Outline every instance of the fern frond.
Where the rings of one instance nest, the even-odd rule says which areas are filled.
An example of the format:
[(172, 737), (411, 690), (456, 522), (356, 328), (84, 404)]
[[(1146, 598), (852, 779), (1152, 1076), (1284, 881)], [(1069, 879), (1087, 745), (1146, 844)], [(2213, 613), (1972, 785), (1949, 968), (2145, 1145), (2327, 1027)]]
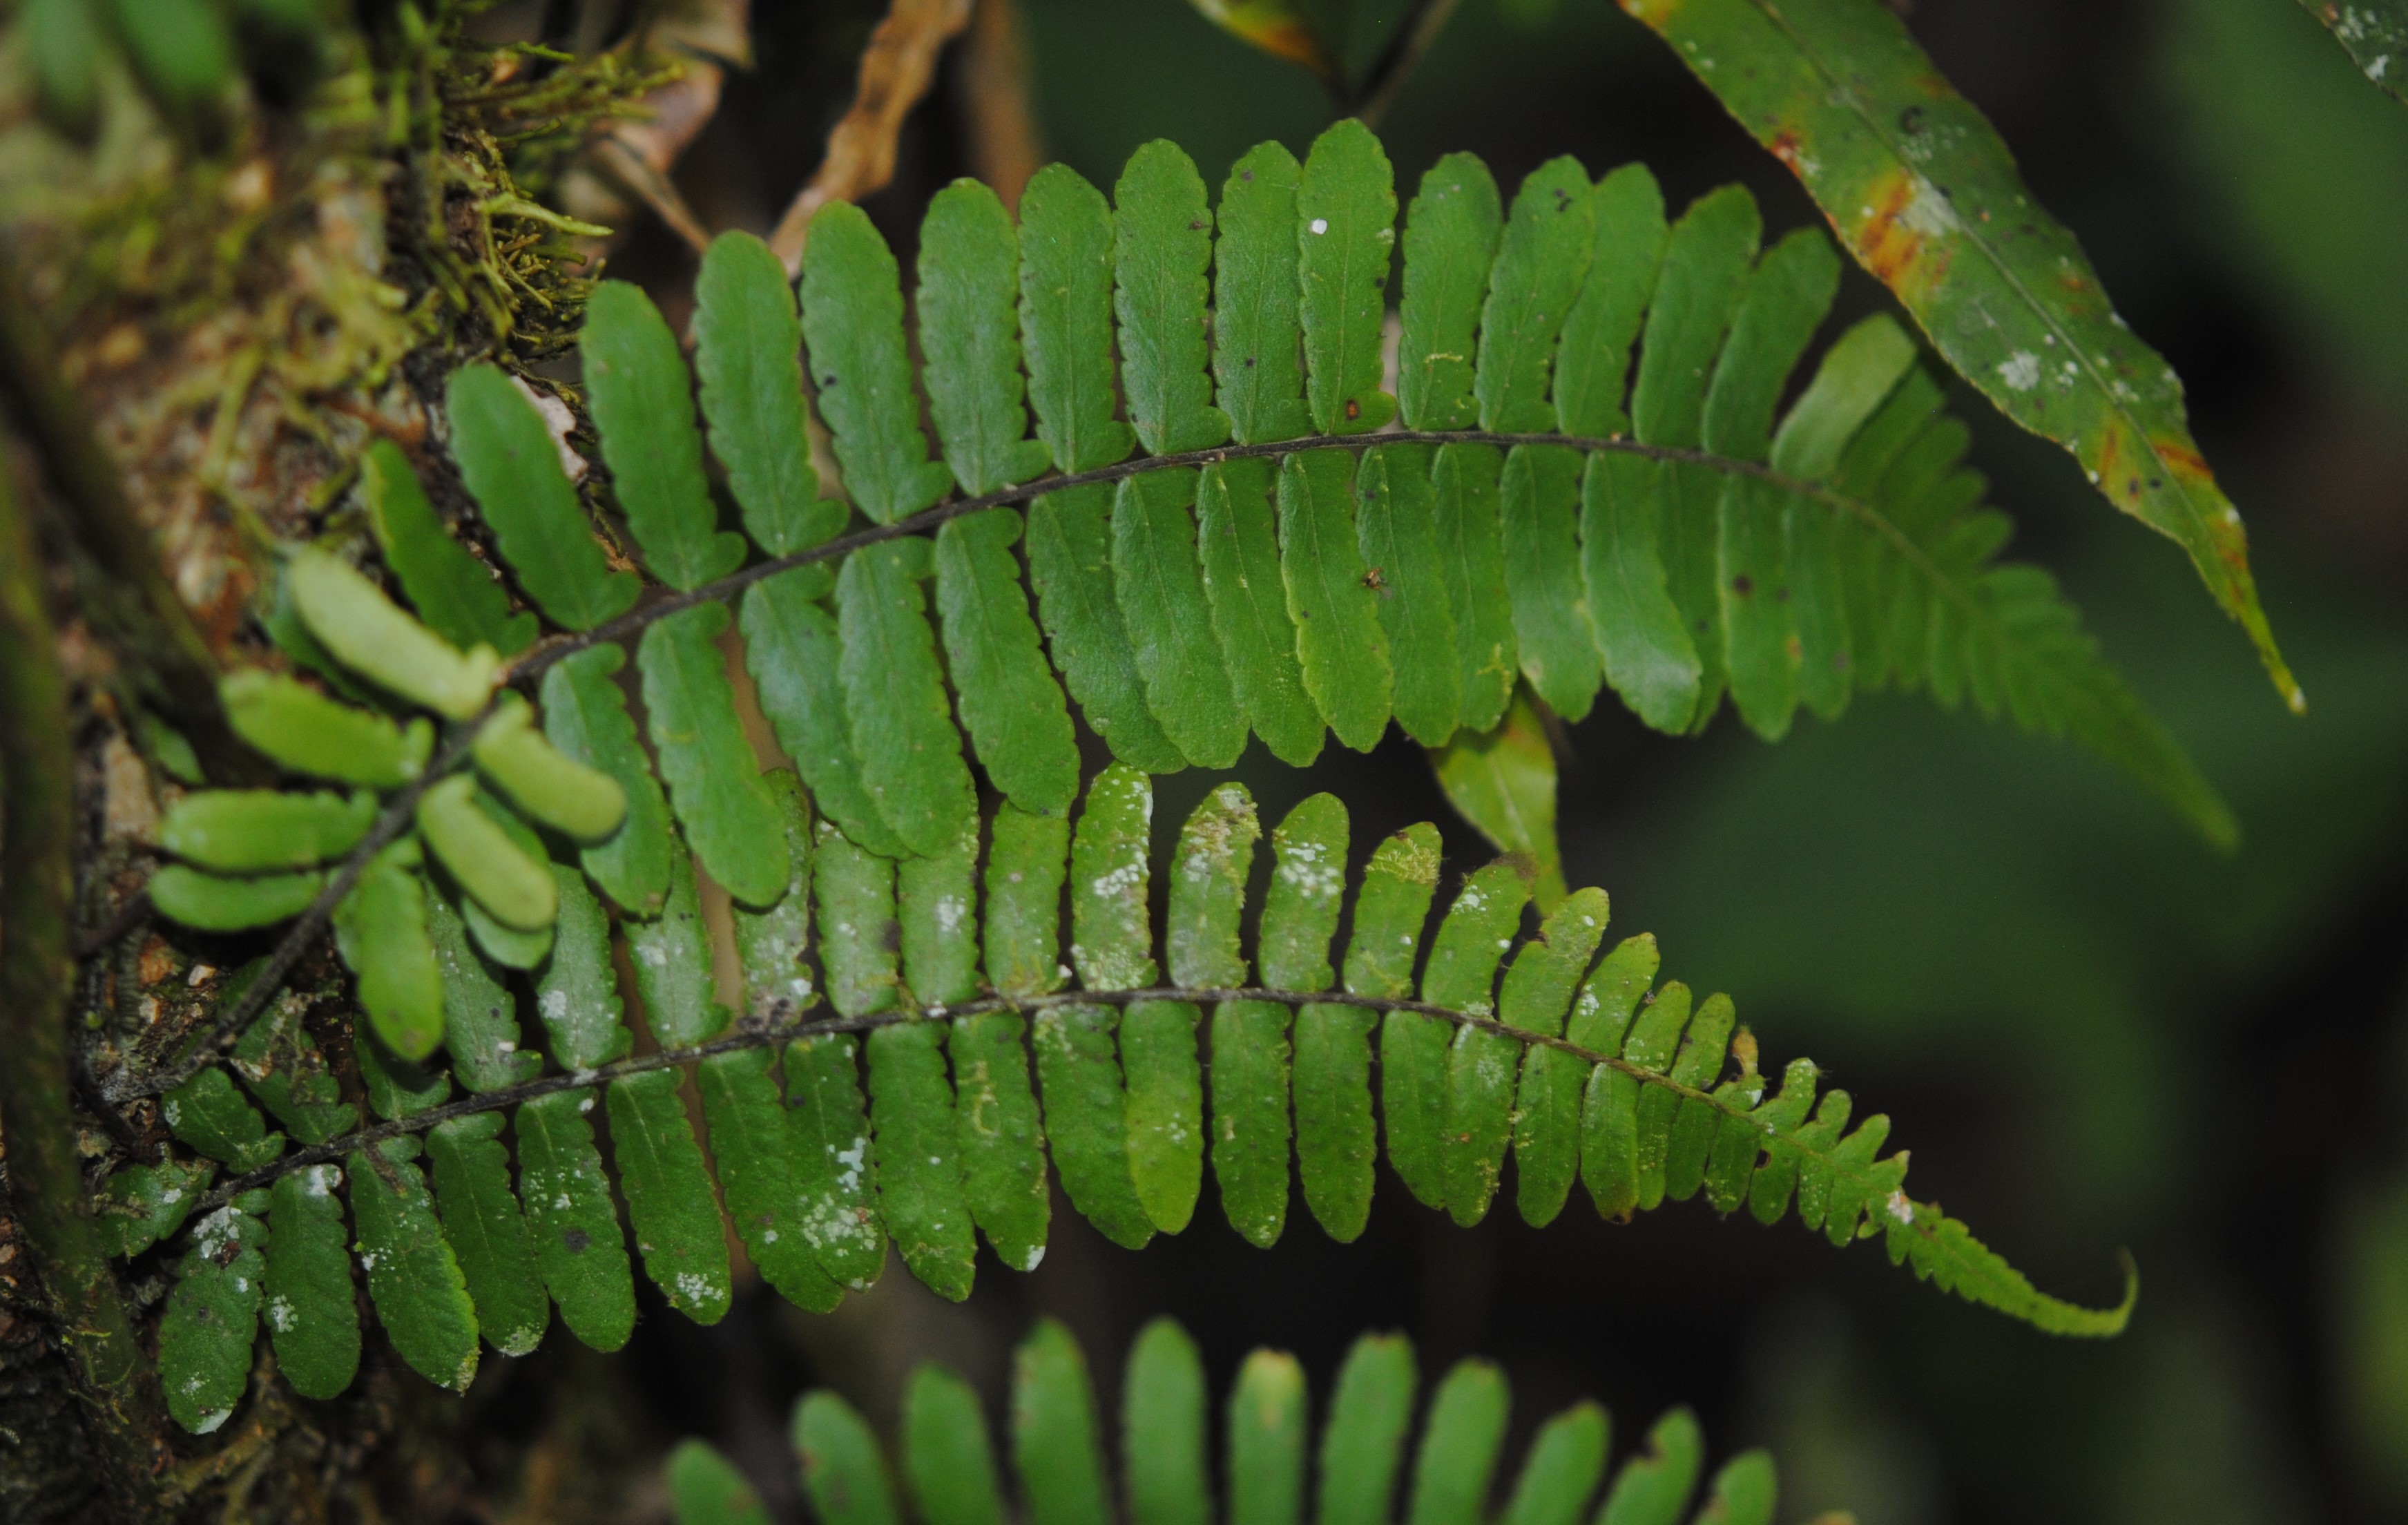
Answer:
[[(867, 808), (838, 812), (857, 842), (924, 855), (968, 820), (963, 755), (1025, 809), (1059, 811), (1073, 764), (1064, 690), (1121, 760), (1154, 771), (1232, 761), (1251, 730), (1285, 761), (1310, 760), (1325, 726), (1359, 750), (1394, 720), (1426, 746), (1495, 726), (1517, 674), (1566, 719), (1584, 716), (1605, 683), (1659, 729), (1701, 729), (1728, 694), (1752, 729), (1778, 738), (1801, 704), (1832, 717), (1857, 686), (1917, 685), (2083, 741), (2157, 790), (2212, 838), (2231, 835), (2223, 804), (2101, 662), (2049, 582), (1991, 566), (2001, 540), (1973, 477), (1950, 470), (1962, 441), (1902, 331), (1880, 318), (1842, 338), (1785, 416), (1775, 406), (1832, 298), (1839, 262), (1822, 234), (1801, 229), (1759, 254), (1760, 217), (1742, 188), (1713, 192), (1672, 222), (1641, 165), (1595, 182), (1569, 158), (1534, 171), (1506, 209), (1484, 166), (1455, 154), (1427, 174), (1404, 225), (1402, 434), (1360, 441), (1398, 412), (1375, 363), (1396, 240), (1396, 196), (1378, 141), (1351, 122), (1329, 130), (1301, 166), (1269, 144), (1237, 165), (1214, 212), (1183, 153), (1150, 144), (1106, 198), (1060, 165), (1037, 180), (1016, 231), (988, 193), (965, 182), (931, 204), (917, 292), (922, 373), (940, 458), (918, 421), (897, 265), (864, 217), (835, 205), (800, 284), (811, 384), (855, 506), (906, 543), (814, 548), (796, 525), (808, 463), (790, 463), (803, 390), (762, 354), (761, 333), (791, 332), (759, 251), (725, 238), (700, 290), (697, 356), (713, 438), (762, 550), (791, 562), (836, 562), (835, 629), (749, 642), (757, 681), (800, 640), (843, 673), (835, 714), (804, 695), (773, 711), (782, 741), (832, 808), (873, 784)], [(648, 563), (670, 585), (725, 599), (767, 568), (713, 584), (734, 541), (696, 518), (695, 472), (698, 438), (676, 400), (687, 383), (639, 295), (605, 285), (586, 340), (604, 448), (631, 463), (619, 496)], [(625, 607), (621, 584), (574, 548), (573, 507), (523, 397), (473, 370), (454, 384), (454, 431), (466, 472), (531, 595), (573, 630)], [(827, 606), (830, 589), (809, 581), (744, 600)], [(937, 613), (911, 588), (935, 572)], [(820, 547), (840, 521), (813, 508)], [(1008, 553), (1025, 534), (1026, 579)]]
[[(1133, 1525), (1291, 1525), (1307, 1518), (1308, 1477), (1318, 1473), (1312, 1517), (1330, 1525), (1384, 1525), (1400, 1491), (1415, 1525), (1478, 1525), (1498, 1475), (1512, 1393), (1504, 1373), (1485, 1360), (1460, 1360), (1430, 1392), (1415, 1443), (1410, 1446), (1420, 1376), (1412, 1343), (1400, 1334), (1360, 1336), (1336, 1375), (1314, 1460), (1306, 1373), (1293, 1356), (1262, 1347), (1242, 1362), (1223, 1408), (1223, 1464), (1211, 1466), (1209, 1392), (1197, 1348), (1182, 1328), (1168, 1317), (1150, 1321), (1130, 1346), (1121, 1388), (1119, 1489), (1114, 1489), (1085, 1355), (1061, 1323), (1042, 1319), (1016, 1352), (1008, 1448), (1026, 1518), (1039, 1525), (1110, 1525), (1116, 1490)], [(836, 1393), (816, 1389), (799, 1400), (791, 1426), (802, 1486), (828, 1525), (1005, 1525), (1006, 1477), (976, 1391), (954, 1371), (930, 1362), (915, 1371), (905, 1391), (894, 1465), (860, 1414)], [(1510, 1525), (1570, 1525), (1590, 1512), (1613, 1525), (1674, 1525), (1687, 1514), (1704, 1474), (1704, 1436), (1687, 1408), (1666, 1412), (1607, 1482), (1612, 1421), (1595, 1402), (1581, 1402), (1550, 1417), (1537, 1431), (1498, 1517)], [(666, 1474), (679, 1525), (740, 1525), (767, 1518), (740, 1473), (707, 1443), (688, 1439), (672, 1451)], [(1775, 1465), (1765, 1451), (1735, 1455), (1708, 1480), (1694, 1525), (1770, 1525), (1777, 1499)]]
[[(1377, 847), (1347, 897), (1348, 815), (1334, 797), (1313, 796), (1277, 827), (1253, 955), (1240, 942), (1262, 828), (1245, 789), (1224, 784), (1188, 819), (1171, 861), (1160, 937), (1147, 849), (1153, 794), (1146, 774), (1115, 764), (1091, 785), (1074, 830), (1009, 805), (939, 856), (895, 865), (817, 822), (791, 775), (768, 775), (792, 875), (774, 905), (744, 914), (745, 1014), (718, 1006), (692, 861), (677, 851), (662, 914), (620, 925), (638, 1007), (622, 1005), (609, 926), (573, 869), (552, 864), (563, 909), (534, 986), (550, 1067), (523, 1048), (516, 1001), (445, 895), (428, 897), (423, 930), (452, 1017), (442, 1034), (449, 1066), (412, 1067), (363, 1029), (351, 1045), (376, 1123), (361, 1128), (280, 1008), (247, 1035), (238, 1089), (224, 1069), (207, 1070), (165, 1099), (179, 1140), (235, 1177), (186, 1204), (207, 1246), (264, 1244), (264, 1267), (206, 1252), (184, 1260), (217, 1341), (171, 1344), (168, 1387), (201, 1379), (184, 1420), (203, 1424), (250, 1349), (224, 1331), (252, 1319), (220, 1282), (269, 1278), (271, 1336), (310, 1373), (328, 1374), (351, 1300), (324, 1253), (328, 1189), (350, 1201), (371, 1301), (405, 1359), (435, 1381), (459, 1386), (474, 1372), (476, 1334), (515, 1352), (540, 1335), (547, 1295), (580, 1340), (613, 1349), (633, 1327), (633, 1271), (610, 1192), (616, 1181), (648, 1275), (690, 1317), (715, 1321), (730, 1296), (724, 1229), (681, 1091), (689, 1070), (737, 1236), (774, 1287), (816, 1309), (878, 1276), (890, 1241), (910, 1272), (948, 1298), (968, 1295), (977, 1229), (1010, 1266), (1033, 1267), (1045, 1244), (1047, 1153), (1074, 1208), (1130, 1247), (1190, 1223), (1208, 1166), (1231, 1228), (1261, 1246), (1283, 1233), (1293, 1174), (1324, 1230), (1349, 1241), (1365, 1228), (1380, 1153), (1419, 1200), (1469, 1225), (1489, 1212), (1511, 1156), (1523, 1218), (1547, 1224), (1579, 1184), (1609, 1218), (1697, 1197), (1771, 1224), (1790, 1212), (1838, 1244), (1877, 1236), (1922, 1278), (2058, 1334), (2112, 1333), (2131, 1306), (2088, 1311), (2045, 1296), (1936, 1207), (1904, 1195), (1905, 1155), (1883, 1156), (1887, 1118), (1850, 1126), (1852, 1101), (1795, 1059), (1772, 1089), (1729, 1000), (1657, 983), (1656, 941), (1641, 934), (1598, 957), (1609, 914), (1603, 891), (1581, 889), (1525, 938), (1531, 866), (1510, 856), (1470, 873), (1431, 929), (1440, 867), (1435, 829), (1418, 825)], [(145, 1217), (129, 1254), (168, 1230), (154, 1171), (112, 1191)], [(588, 1119), (598, 1101), (610, 1120), (608, 1163)], [(631, 1058), (639, 1014), (654, 1050)], [(1068, 948), (1057, 907), (1068, 870)], [(500, 1134), (516, 1140), (515, 1190)]]

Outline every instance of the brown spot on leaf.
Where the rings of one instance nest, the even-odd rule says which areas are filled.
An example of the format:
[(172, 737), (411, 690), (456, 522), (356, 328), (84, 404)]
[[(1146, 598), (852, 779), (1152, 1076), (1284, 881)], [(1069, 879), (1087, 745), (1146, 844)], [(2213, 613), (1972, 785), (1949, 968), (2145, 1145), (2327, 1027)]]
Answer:
[(2214, 473), (2195, 448), (2185, 441), (2151, 440), (2152, 450), (2177, 478), (2186, 482), (2213, 484)]
[(1916, 194), (1916, 176), (1911, 171), (1901, 168), (1888, 172), (1877, 181), (1868, 201), (1870, 214), (1862, 218), (1851, 235), (1851, 242), (1858, 258), (1883, 284), (1895, 288), (1917, 274), (1926, 258), (1925, 237), (1907, 223), (1906, 214)]
[(2094, 482), (2110, 482), (2118, 468), (2123, 441), (2121, 429), (2111, 426), (2103, 432), (2098, 459), (2092, 468)]

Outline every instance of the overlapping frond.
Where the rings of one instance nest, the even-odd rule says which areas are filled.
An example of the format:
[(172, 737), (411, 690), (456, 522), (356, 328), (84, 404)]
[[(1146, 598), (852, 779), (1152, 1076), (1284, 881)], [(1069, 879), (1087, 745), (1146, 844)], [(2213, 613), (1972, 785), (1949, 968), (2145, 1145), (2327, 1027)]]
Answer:
[[(1332, 1525), (1384, 1525), (1400, 1498), (1414, 1525), (1480, 1525), (1498, 1477), (1512, 1399), (1506, 1375), (1491, 1362), (1469, 1359), (1453, 1366), (1422, 1406), (1415, 1352), (1402, 1334), (1361, 1336), (1337, 1374), (1325, 1419), (1313, 1425), (1306, 1373), (1288, 1353), (1257, 1348), (1240, 1368), (1221, 1417), (1222, 1466), (1211, 1466), (1209, 1390), (1196, 1345), (1177, 1322), (1160, 1317), (1139, 1332), (1123, 1372), (1117, 1489), (1084, 1354), (1062, 1324), (1040, 1320), (1014, 1360), (1008, 1451), (1013, 1491), (976, 1391), (954, 1372), (930, 1362), (914, 1372), (906, 1389), (894, 1465), (861, 1415), (836, 1393), (819, 1389), (799, 1400), (791, 1427), (803, 1487), (825, 1525), (1005, 1525), (1013, 1492), (1031, 1525), (1292, 1525), (1309, 1518)], [(1606, 1484), (1612, 1425), (1599, 1404), (1583, 1401), (1554, 1416), (1537, 1431), (1499, 1518), (1514, 1525), (1569, 1525), (1591, 1516), (1621, 1525), (1674, 1525), (1686, 1514), (1703, 1474), (1704, 1438), (1685, 1407), (1665, 1413)], [(757, 1496), (728, 1460), (702, 1441), (685, 1441), (671, 1453), (666, 1478), (679, 1525), (767, 1525)], [(1692, 1525), (1770, 1525), (1777, 1498), (1775, 1466), (1765, 1451), (1735, 1455), (1714, 1473)]]
[[(1439, 838), (1423, 824), (1379, 843), (1349, 885), (1348, 813), (1333, 796), (1312, 796), (1279, 824), (1258, 873), (1259, 820), (1242, 786), (1220, 785), (1186, 821), (1157, 907), (1148, 856), (1153, 794), (1145, 773), (1115, 764), (1092, 783), (1073, 825), (1008, 805), (938, 855), (896, 864), (814, 818), (794, 774), (763, 776), (788, 880), (766, 905), (735, 907), (742, 1012), (719, 1004), (692, 860), (674, 850), (662, 914), (617, 928), (636, 1000), (622, 1001), (610, 923), (577, 868), (545, 860), (561, 911), (531, 975), (538, 1054), (503, 970), (476, 948), (453, 888), (423, 901), (445, 1025), (443, 1059), (413, 1067), (362, 1032), (332, 1065), (286, 1003), (261, 1015), (226, 1068), (208, 1068), (165, 1098), (176, 1137), (232, 1178), (205, 1197), (206, 1165), (133, 1166), (113, 1185), (124, 1252), (138, 1253), (198, 1209), (160, 1346), (171, 1403), (188, 1427), (208, 1428), (244, 1389), (255, 1319), (265, 1316), (287, 1377), (317, 1397), (346, 1386), (359, 1350), (341, 1204), (348, 1202), (369, 1296), (403, 1358), (438, 1383), (465, 1384), (482, 1341), (513, 1354), (533, 1347), (552, 1316), (594, 1346), (615, 1349), (633, 1329), (635, 1275), (610, 1188), (617, 1182), (645, 1272), (676, 1308), (708, 1323), (727, 1309), (731, 1273), (718, 1199), (764, 1278), (803, 1306), (823, 1310), (881, 1274), (890, 1242), (913, 1274), (948, 1298), (968, 1294), (979, 1234), (1008, 1267), (1034, 1268), (1047, 1243), (1049, 1158), (1071, 1203), (1111, 1241), (1132, 1247), (1190, 1225), (1209, 1167), (1229, 1226), (1266, 1247), (1285, 1230), (1293, 1179), (1326, 1232), (1352, 1241), (1367, 1225), (1381, 1156), (1420, 1201), (1469, 1225), (1488, 1213), (1512, 1158), (1517, 1210), (1533, 1225), (1555, 1218), (1578, 1187), (1611, 1218), (1696, 1197), (1771, 1224), (1791, 1211), (1837, 1244), (1877, 1236), (1921, 1277), (2057, 1333), (2109, 1333), (2125, 1318), (2046, 1298), (1937, 1208), (1904, 1195), (1905, 1155), (1883, 1156), (1887, 1118), (1862, 1119), (1799, 1058), (1772, 1086), (1728, 999), (1657, 982), (1652, 936), (1604, 947), (1607, 897), (1578, 890), (1529, 934), (1530, 865), (1509, 856), (1467, 875), (1432, 929)], [(364, 1127), (335, 1075), (355, 1065), (374, 1121)], [(690, 1072), (705, 1129), (696, 1136), (682, 1094)], [(609, 1117), (608, 1166), (590, 1115)]]

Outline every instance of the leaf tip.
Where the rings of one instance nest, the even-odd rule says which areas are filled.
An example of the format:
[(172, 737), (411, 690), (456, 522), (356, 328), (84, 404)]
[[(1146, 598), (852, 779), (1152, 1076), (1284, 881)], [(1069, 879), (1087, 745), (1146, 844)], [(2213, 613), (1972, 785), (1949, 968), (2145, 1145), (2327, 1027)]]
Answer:
[(2116, 1259), (2125, 1280), (2121, 1299), (2113, 1307), (2094, 1309), (2056, 1302), (2055, 1299), (2043, 1299), (2057, 1316), (2037, 1323), (2047, 1332), (2080, 1338), (2108, 1339), (2119, 1336), (2126, 1331), (2140, 1296), (2141, 1279), (2136, 1259), (2128, 1248), (2119, 1248)]
[(2103, 1336), (2113, 1336), (2121, 1333), (2128, 1325), (2140, 1295), (2141, 1278), (2136, 1259), (2128, 1246), (2117, 1250), (2117, 1259), (2125, 1279), (2125, 1291), (2118, 1304), (2102, 1316), (2102, 1327), (2097, 1331)]

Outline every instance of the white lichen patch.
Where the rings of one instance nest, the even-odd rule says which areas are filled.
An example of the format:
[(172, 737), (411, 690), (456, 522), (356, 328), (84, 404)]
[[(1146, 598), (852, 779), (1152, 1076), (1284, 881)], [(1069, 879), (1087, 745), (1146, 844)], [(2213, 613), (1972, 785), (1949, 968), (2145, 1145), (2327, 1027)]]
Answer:
[(2040, 378), (2040, 363), (2037, 355), (2028, 351), (2016, 351), (1995, 368), (2002, 382), (2011, 390), (2017, 393), (2028, 392), (2037, 385)]
[(1316, 901), (1336, 899), (1343, 890), (1343, 870), (1325, 843), (1309, 841), (1281, 843), (1275, 878), (1301, 896)]
[(1912, 196), (1899, 215), (1899, 221), (1912, 231), (1928, 237), (1945, 237), (1961, 231), (1962, 225), (1944, 194), (1920, 174), (1914, 177)]
[(836, 1201), (824, 1199), (811, 1204), (804, 1218), (802, 1229), (806, 1241), (816, 1250), (825, 1250), (835, 1246), (853, 1244), (875, 1245), (878, 1232), (859, 1213)]
[(830, 1144), (829, 1151), (839, 1165), (837, 1179), (840, 1188), (848, 1193), (856, 1192), (861, 1189), (870, 1141), (865, 1136), (857, 1136), (848, 1147), (840, 1150)]
[(194, 1230), (193, 1246), (203, 1258), (214, 1260), (222, 1259), (228, 1248), (238, 1244), (239, 1230), (235, 1210), (229, 1207), (220, 1209), (204, 1219)]

